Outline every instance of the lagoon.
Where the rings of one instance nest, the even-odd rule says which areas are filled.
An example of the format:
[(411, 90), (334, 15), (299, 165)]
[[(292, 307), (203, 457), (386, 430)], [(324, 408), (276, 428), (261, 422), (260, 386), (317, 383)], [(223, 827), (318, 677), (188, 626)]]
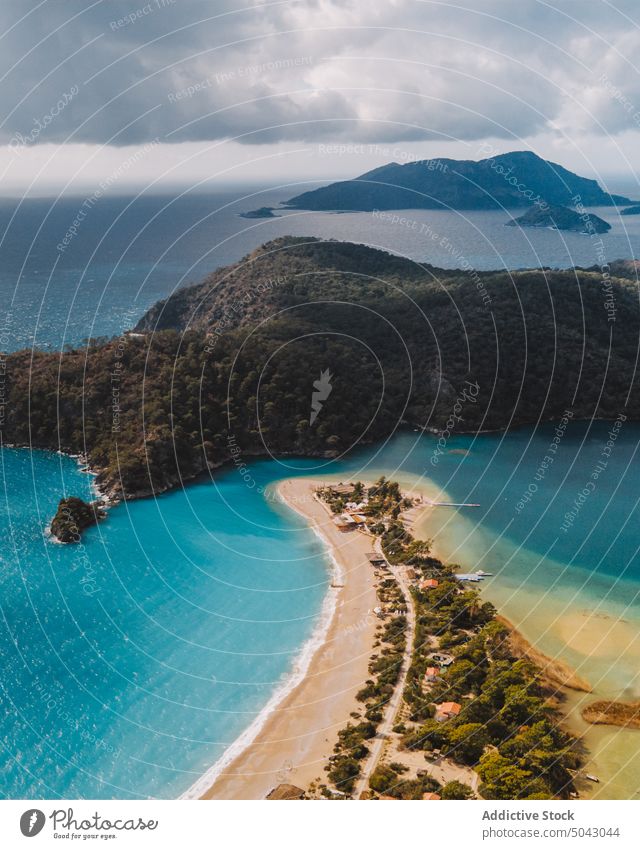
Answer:
[[(591, 683), (597, 696), (636, 698), (640, 695), (640, 558), (638, 554), (636, 465), (640, 425), (567, 421), (550, 463), (541, 466), (557, 433), (557, 422), (500, 434), (451, 435), (444, 452), (436, 454), (436, 436), (406, 431), (379, 445), (358, 449), (339, 461), (302, 459), (260, 460), (251, 465), (248, 481), (234, 467), (171, 494), (112, 507), (107, 521), (87, 532), (80, 547), (58, 545), (46, 535), (46, 526), (62, 494), (89, 497), (91, 479), (69, 458), (44, 452), (2, 449), (4, 496), (0, 518), (3, 535), (0, 590), (3, 673), (0, 724), (7, 766), (1, 794), (7, 797), (177, 797), (193, 784), (259, 716), (276, 691), (285, 687), (321, 620), (330, 578), (329, 562), (320, 542), (295, 514), (268, 496), (277, 480), (299, 475), (371, 479), (383, 473), (420, 489), (427, 481), (455, 502), (478, 503), (479, 508), (435, 508), (421, 531), (435, 540), (436, 553), (470, 571), (480, 568), (495, 575), (482, 584), (482, 592), (544, 652), (564, 659)], [(598, 755), (602, 795), (624, 795), (624, 782), (636, 781), (637, 732), (591, 728), (592, 745), (605, 750)], [(594, 488), (585, 488), (599, 468)]]

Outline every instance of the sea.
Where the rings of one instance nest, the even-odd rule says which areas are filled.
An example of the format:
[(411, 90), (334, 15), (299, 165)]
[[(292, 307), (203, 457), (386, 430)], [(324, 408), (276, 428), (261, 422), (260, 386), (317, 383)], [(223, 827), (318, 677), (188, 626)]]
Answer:
[[(443, 502), (479, 506), (435, 507), (417, 530), (432, 539), (436, 553), (466, 571), (491, 572), (477, 587), (543, 651), (568, 663), (594, 688), (591, 696), (640, 699), (640, 570), (637, 471), (640, 426), (626, 421), (622, 412), (617, 422), (553, 422), (500, 434), (449, 434), (443, 451), (436, 435), (408, 430), (332, 462), (292, 458), (255, 461), (243, 475), (234, 466), (169, 494), (110, 507), (107, 520), (86, 532), (80, 545), (64, 546), (52, 540), (47, 527), (61, 496), (93, 497), (93, 478), (75, 458), (49, 452), (3, 447), (0, 512), (0, 737), (4, 751), (2, 798), (174, 798), (186, 793), (214, 764), (222, 765), (257, 732), (268, 711), (303, 673), (327, 621), (332, 564), (318, 537), (274, 495), (278, 480), (303, 475), (370, 480), (382, 474), (401, 479), (406, 488), (436, 487)], [(406, 210), (390, 215), (283, 212), (274, 219), (243, 219), (237, 213), (286, 199), (292, 192), (270, 188), (165, 197), (106, 197), (93, 206), (67, 238), (83, 199), (0, 201), (1, 349), (62, 349), (90, 337), (113, 337), (131, 326), (153, 302), (280, 235), (295, 234), (362, 242), (443, 267), (509, 268), (603, 264), (602, 248), (590, 236), (506, 227), (504, 212), (459, 213)], [(601, 781), (593, 794), (628, 799), (640, 784), (637, 732), (586, 728), (575, 705), (574, 728), (585, 737)], [(621, 219), (610, 208), (598, 211), (613, 227), (602, 239), (607, 260), (640, 256), (640, 218)]]
[[(88, 337), (114, 336), (130, 328), (151, 305), (180, 287), (198, 282), (210, 271), (237, 261), (261, 244), (284, 235), (309, 236), (362, 243), (445, 269), (509, 270), (544, 266), (553, 268), (601, 266), (613, 260), (640, 256), (640, 216), (621, 217), (613, 208), (589, 209), (612, 224), (612, 230), (600, 237), (545, 229), (525, 230), (504, 225), (523, 211), (461, 211), (407, 210), (379, 213), (321, 213), (277, 208), (297, 191), (293, 188), (233, 189), (214, 194), (188, 192), (180, 195), (103, 196), (87, 205), (85, 197), (63, 197), (59, 199), (0, 199), (0, 351), (34, 347), (52, 351), (79, 344)], [(263, 206), (276, 206), (276, 218), (244, 219), (239, 214)], [(627, 188), (628, 195), (635, 198), (633, 187)]]

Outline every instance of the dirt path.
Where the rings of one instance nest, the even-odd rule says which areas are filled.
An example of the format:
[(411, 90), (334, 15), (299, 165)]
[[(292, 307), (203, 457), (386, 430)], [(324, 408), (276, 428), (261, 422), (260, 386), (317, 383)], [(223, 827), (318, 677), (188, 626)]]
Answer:
[[(362, 767), (360, 776), (357, 781), (352, 796), (358, 800), (364, 791), (368, 789), (369, 779), (378, 764), (385, 743), (389, 738), (401, 705), (409, 668), (411, 663), (415, 633), (416, 619), (415, 609), (412, 596), (402, 566), (393, 566), (389, 563), (389, 570), (397, 582), (403, 594), (407, 610), (406, 644), (399, 676), (393, 695), (386, 706), (383, 719), (379, 726), (369, 754)], [(376, 539), (375, 546), (376, 550), (381, 552), (380, 540)]]

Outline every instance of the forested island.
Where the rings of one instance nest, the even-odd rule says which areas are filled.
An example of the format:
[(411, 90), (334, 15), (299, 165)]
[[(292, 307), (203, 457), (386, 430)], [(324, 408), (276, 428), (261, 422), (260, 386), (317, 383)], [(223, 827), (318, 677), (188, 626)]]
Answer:
[(536, 206), (531, 208), (522, 216), (507, 222), (507, 226), (531, 227), (536, 228), (551, 228), (559, 230), (576, 232), (588, 235), (595, 233), (601, 234), (607, 232), (611, 229), (611, 225), (595, 214), (589, 213), (581, 213), (563, 206), (545, 205), (544, 207)]
[[(353, 446), (382, 439), (401, 427), (436, 428), (444, 427), (458, 398), (468, 384), (476, 387), (474, 402), (465, 404), (456, 427), (462, 432), (504, 428), (561, 417), (569, 407), (575, 418), (615, 418), (623, 408), (628, 419), (640, 418), (640, 402), (635, 369), (640, 317), (632, 266), (620, 266), (619, 277), (597, 270), (482, 272), (437, 269), (360, 245), (287, 236), (261, 246), (232, 267), (217, 271), (200, 284), (180, 290), (151, 309), (137, 325), (136, 333), (111, 340), (90, 340), (85, 346), (61, 353), (23, 351), (6, 356), (6, 415), (0, 424), (3, 444), (26, 445), (86, 455), (102, 490), (114, 498), (133, 498), (167, 490), (232, 460), (271, 455), (335, 456)], [(332, 376), (330, 394), (313, 424), (310, 415), (313, 385), (327, 369)]]
[(365, 211), (399, 209), (451, 209), (458, 210), (519, 208), (542, 203), (572, 207), (578, 201), (586, 206), (625, 206), (634, 202), (623, 196), (610, 194), (602, 189), (595, 180), (582, 177), (557, 164), (543, 159), (529, 150), (493, 155), (480, 161), (439, 158), (403, 163), (390, 163), (363, 174), (351, 180), (341, 181), (303, 193), (290, 199), (286, 206), (298, 209), (325, 211)]

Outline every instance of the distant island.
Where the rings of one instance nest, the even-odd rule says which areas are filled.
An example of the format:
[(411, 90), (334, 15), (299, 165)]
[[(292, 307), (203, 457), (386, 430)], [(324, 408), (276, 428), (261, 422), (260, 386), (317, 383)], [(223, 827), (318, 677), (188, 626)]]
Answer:
[(278, 217), (273, 214), (273, 207), (259, 207), (261, 208), (240, 213), (240, 217), (249, 219), (272, 218)]
[(609, 232), (611, 225), (596, 215), (589, 213), (585, 219), (585, 215), (563, 206), (548, 206), (544, 207), (534, 206), (523, 215), (507, 222), (507, 226), (512, 226), (540, 228), (551, 228), (564, 231), (570, 231), (584, 234), (601, 233)]
[(585, 206), (623, 206), (635, 203), (626, 197), (607, 193), (593, 180), (582, 177), (528, 150), (497, 155), (480, 161), (447, 159), (430, 159), (402, 164), (390, 163), (349, 180), (337, 182), (293, 197), (285, 204), (291, 208), (322, 211), (367, 211), (397, 209), (436, 209), (475, 210), (525, 207), (542, 203), (564, 206), (575, 205), (577, 198)]
[(622, 210), (621, 213), (623, 215), (636, 215), (640, 214), (640, 204), (637, 204)]

